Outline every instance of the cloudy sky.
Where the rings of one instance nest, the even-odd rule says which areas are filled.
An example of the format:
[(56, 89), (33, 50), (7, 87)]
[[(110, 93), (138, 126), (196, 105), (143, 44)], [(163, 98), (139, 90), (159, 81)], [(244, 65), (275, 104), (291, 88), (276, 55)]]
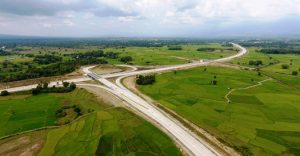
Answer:
[(196, 0), (0, 0), (0, 34), (34, 35), (35, 36), (63, 36), (86, 37), (186, 37), (221, 36), (253, 36), (300, 35), (300, 0)]

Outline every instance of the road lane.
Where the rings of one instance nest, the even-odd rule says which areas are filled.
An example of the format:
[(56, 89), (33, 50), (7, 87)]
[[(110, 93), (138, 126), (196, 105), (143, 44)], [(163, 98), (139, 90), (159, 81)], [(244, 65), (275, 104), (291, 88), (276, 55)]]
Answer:
[[(102, 83), (105, 87), (103, 88), (117, 96), (127, 102), (132, 109), (137, 110), (150, 118), (157, 123), (163, 128), (184, 146), (188, 151), (190, 155), (204, 156), (221, 155), (207, 144), (206, 142), (202, 140), (176, 120), (171, 118), (165, 113), (155, 106), (147, 102), (143, 99), (132, 92), (122, 85), (121, 80), (123, 78), (136, 75), (154, 73), (190, 68), (207, 65), (211, 63), (220, 62), (224, 62), (241, 56), (247, 53), (246, 49), (236, 44), (232, 44), (241, 49), (236, 55), (231, 56), (224, 58), (214, 60), (206, 61), (193, 62), (193, 63), (177, 65), (166, 67), (154, 69), (138, 71), (133, 71), (102, 75), (100, 76), (89, 70), (95, 66), (86, 67), (82, 69), (88, 77), (81, 78), (77, 79), (67, 80), (65, 81), (72, 82), (79, 82), (91, 80), (92, 78)], [(5, 89), (10, 92), (14, 92), (26, 90), (30, 90), (38, 85), (28, 85), (30, 86), (25, 86), (13, 88)], [(121, 77), (116, 80), (116, 84), (113, 83), (107, 80), (107, 78), (111, 78), (113, 77)], [(56, 85), (58, 82), (51, 82), (49, 86)]]

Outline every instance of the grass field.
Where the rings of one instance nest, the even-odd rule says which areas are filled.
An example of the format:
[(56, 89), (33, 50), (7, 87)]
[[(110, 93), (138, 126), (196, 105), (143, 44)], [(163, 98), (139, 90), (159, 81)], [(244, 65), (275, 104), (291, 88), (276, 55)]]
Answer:
[[(190, 70), (169, 73), (157, 75), (157, 82), (153, 85), (139, 87), (143, 92), (156, 100), (164, 106), (177, 112), (178, 114), (215, 135), (219, 138), (233, 146), (240, 147), (247, 146), (252, 152), (246, 152), (256, 155), (281, 155), (285, 153), (300, 154), (300, 112), (300, 91), (272, 80), (266, 82), (261, 86), (245, 90), (234, 91), (229, 97), (233, 103), (227, 103), (224, 97), (232, 88), (241, 88), (253, 85), (260, 81), (268, 78), (263, 76), (258, 76), (256, 72), (250, 71), (216, 67), (208, 67), (205, 72), (204, 67)], [(210, 83), (216, 75), (217, 85), (211, 85)]]
[(39, 96), (29, 97), (18, 99), (8, 99), (0, 98), (0, 112), (1, 116), (0, 129), (0, 135), (1, 137), (19, 132), (33, 129), (51, 125), (55, 125), (54, 124), (56, 120), (55, 111), (59, 108), (59, 104), (62, 99), (48, 95), (41, 95)]
[[(108, 52), (112, 51), (120, 53), (120, 57), (125, 56), (130, 56), (134, 57), (132, 63), (138, 65), (161, 65), (176, 64), (187, 63), (188, 61), (183, 59), (179, 59), (175, 57), (180, 57), (190, 59), (211, 59), (229, 56), (230, 55), (232, 55), (236, 52), (231, 50), (225, 50), (229, 48), (224, 47), (220, 44), (216, 43), (211, 43), (213, 44), (195, 45), (182, 45), (183, 50), (168, 50), (168, 46), (160, 47), (128, 47), (124, 49), (108, 48), (104, 50)], [(209, 47), (210, 48), (223, 49), (223, 51), (219, 50), (216, 50), (212, 52), (198, 51), (196, 50), (199, 48), (205, 48)], [(117, 60), (110, 60), (110, 63), (117, 64), (122, 63)]]
[(273, 59), (270, 59), (271, 55), (268, 55), (263, 53), (257, 52), (258, 48), (247, 48), (248, 52), (247, 54), (242, 57), (241, 57), (237, 59), (232, 60), (231, 63), (238, 64), (243, 66), (256, 67), (256, 66), (249, 65), (249, 61), (251, 60), (255, 61), (260, 60), (263, 62), (263, 66), (266, 66), (273, 62), (276, 62), (276, 59), (272, 58)]
[[(266, 54), (258, 52), (257, 53), (258, 48), (253, 47), (248, 49), (249, 53), (242, 57), (238, 59), (233, 60), (231, 63), (238, 64), (245, 66), (256, 68), (260, 68), (261, 71), (269, 76), (282, 82), (283, 83), (293, 87), (300, 89), (300, 55), (290, 54)], [(262, 66), (253, 66), (249, 65), (249, 60), (257, 61), (255, 60), (260, 60), (264, 63), (263, 64)], [(283, 64), (289, 65), (289, 69), (282, 69)], [(293, 70), (294, 71), (298, 71), (298, 75), (292, 75)]]
[(113, 109), (98, 111), (70, 125), (49, 131), (46, 143), (39, 155), (43, 156), (52, 155), (95, 155), (103, 156), (106, 155), (171, 155), (173, 156), (181, 154), (168, 137), (156, 128), (147, 122), (128, 111), (122, 108), (115, 108)]
[[(39, 146), (43, 146), (39, 154), (40, 156), (53, 155), (105, 155), (173, 155), (182, 155), (170, 138), (158, 129), (146, 121), (125, 109), (121, 108), (117, 108), (99, 102), (94, 95), (82, 89), (77, 89), (71, 93), (61, 94), (42, 94), (37, 96), (23, 95), (13, 95), (6, 97), (0, 97), (0, 106), (1, 122), (0, 137), (28, 130), (54, 125), (57, 121), (62, 120), (57, 118), (55, 114), (56, 110), (65, 106), (70, 106), (75, 105), (79, 107), (84, 115), (81, 118), (74, 120), (76, 118), (67, 118), (71, 124), (63, 125), (58, 128), (29, 133), (21, 135), (20, 138), (16, 137), (0, 140), (0, 153), (4, 153), (8, 151), (14, 154), (30, 150), (25, 148), (34, 148), (35, 153), (38, 147), (33, 146), (38, 143)], [(7, 145), (13, 146), (17, 150), (6, 149)]]
[(4, 97), (0, 97), (0, 115), (1, 119), (0, 124), (0, 137), (20, 132), (53, 125), (58, 121), (58, 119), (55, 114), (56, 110), (64, 106), (68, 106), (77, 105), (82, 109), (82, 113), (86, 113), (90, 110), (98, 109), (104, 107), (98, 104), (99, 102), (94, 98), (92, 94), (83, 91), (79, 89), (73, 92), (64, 94), (42, 94), (37, 96), (21, 95), (15, 95)]
[[(278, 54), (276, 55), (274, 54), (270, 55), (270, 56), (277, 60), (279, 60), (279, 63), (271, 66), (269, 66), (263, 69), (263, 70), (271, 72), (279, 73), (284, 74), (291, 75), (293, 71), (298, 71), (300, 73), (300, 55), (286, 54)], [(285, 64), (289, 65), (289, 68), (287, 69), (282, 69), (281, 65)], [(300, 76), (300, 74), (298, 75)]]

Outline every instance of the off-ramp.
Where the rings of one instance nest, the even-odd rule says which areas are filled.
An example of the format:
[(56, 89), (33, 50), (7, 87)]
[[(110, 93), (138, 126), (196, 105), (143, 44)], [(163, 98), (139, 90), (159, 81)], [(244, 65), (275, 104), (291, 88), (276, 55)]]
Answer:
[[(247, 53), (247, 50), (241, 46), (233, 43), (234, 46), (239, 48), (240, 50), (237, 54), (229, 57), (213, 60), (207, 61), (203, 61), (195, 62), (187, 64), (177, 65), (166, 67), (139, 71), (135, 70), (134, 71), (117, 73), (112, 74), (98, 75), (90, 71), (90, 67), (83, 68), (83, 71), (91, 78), (86, 77), (78, 79), (68, 80), (70, 82), (80, 82), (90, 80), (90, 78), (95, 79), (103, 84), (102, 88), (112, 93), (123, 100), (127, 103), (129, 107), (145, 115), (154, 122), (158, 124), (163, 129), (175, 138), (187, 151), (190, 155), (205, 156), (218, 155), (222, 155), (217, 151), (208, 145), (205, 141), (198, 137), (179, 122), (169, 116), (164, 112), (155, 106), (147, 102), (143, 99), (122, 85), (121, 80), (123, 78), (136, 75), (153, 73), (157, 73), (175, 70), (179, 70), (184, 69), (208, 65), (211, 63), (220, 62), (224, 62), (241, 56)], [(25, 86), (13, 88), (6, 89), (7, 91), (12, 92), (27, 90), (33, 89), (37, 85), (31, 85), (29, 86)], [(116, 80), (116, 84), (111, 82), (106, 78), (112, 78), (115, 77), (120, 77)], [(51, 82), (50, 85), (57, 85), (57, 82)]]

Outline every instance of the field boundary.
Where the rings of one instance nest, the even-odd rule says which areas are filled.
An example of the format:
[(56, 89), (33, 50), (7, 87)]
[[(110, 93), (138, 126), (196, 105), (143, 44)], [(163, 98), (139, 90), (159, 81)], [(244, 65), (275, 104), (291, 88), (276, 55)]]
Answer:
[(95, 112), (90, 112), (92, 113), (88, 113), (81, 116), (75, 119), (71, 122), (63, 125), (55, 126), (56, 125), (52, 126), (47, 126), (34, 129), (20, 132), (18, 133), (8, 135), (1, 137), (0, 136), (0, 140), (1, 140), (12, 137), (24, 134), (33, 132), (38, 131), (52, 129), (58, 128), (72, 124), (77, 121)]
[(225, 95), (225, 99), (227, 100), (227, 103), (231, 103), (231, 101), (229, 97), (234, 91), (243, 90), (245, 90), (257, 87), (263, 85), (264, 82), (268, 81), (273, 80), (273, 78), (269, 78), (258, 82), (257, 84), (242, 88), (232, 89)]

